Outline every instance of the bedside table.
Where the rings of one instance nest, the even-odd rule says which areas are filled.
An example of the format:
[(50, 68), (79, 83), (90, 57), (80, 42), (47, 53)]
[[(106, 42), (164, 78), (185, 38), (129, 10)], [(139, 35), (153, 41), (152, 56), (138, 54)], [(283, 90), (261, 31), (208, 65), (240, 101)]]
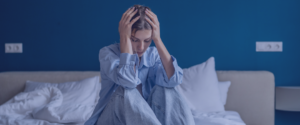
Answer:
[(300, 86), (277, 86), (275, 92), (275, 108), (276, 110), (291, 111), (300, 111)]

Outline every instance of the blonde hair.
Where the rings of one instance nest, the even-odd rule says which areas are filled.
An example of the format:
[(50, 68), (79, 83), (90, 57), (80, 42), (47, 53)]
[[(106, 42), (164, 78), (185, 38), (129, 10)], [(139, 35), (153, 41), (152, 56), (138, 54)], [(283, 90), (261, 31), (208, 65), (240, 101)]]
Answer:
[(132, 34), (135, 34), (136, 32), (136, 31), (145, 29), (147, 30), (151, 30), (152, 28), (152, 27), (145, 18), (147, 17), (148, 18), (151, 20), (145, 13), (145, 11), (146, 9), (151, 10), (149, 7), (141, 5), (135, 4), (137, 5), (134, 5), (132, 6), (136, 8), (134, 9), (138, 9), (138, 12), (134, 15), (130, 21), (136, 17), (139, 16), (141, 17), (132, 25)]

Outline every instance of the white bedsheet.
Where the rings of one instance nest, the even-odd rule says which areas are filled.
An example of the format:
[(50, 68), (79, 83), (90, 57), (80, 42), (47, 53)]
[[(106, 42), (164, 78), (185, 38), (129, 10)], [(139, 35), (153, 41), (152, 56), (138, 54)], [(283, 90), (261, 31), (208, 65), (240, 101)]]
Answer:
[(246, 125), (243, 121), (238, 113), (234, 111), (225, 111), (223, 112), (202, 113), (193, 113), (195, 122), (195, 125)]
[[(73, 124), (60, 123), (59, 120), (50, 122), (46, 117), (50, 115), (60, 118), (65, 116), (60, 116), (54, 108), (61, 105), (63, 100), (63, 96), (60, 90), (55, 87), (44, 87), (46, 88), (39, 89), (29, 92), (22, 92), (17, 95), (11, 99), (7, 102), (0, 106), (0, 125), (82, 125), (85, 123), (78, 123), (72, 122)], [(224, 112), (202, 113), (193, 113), (196, 125), (245, 125), (238, 113), (233, 111), (226, 111)], [(45, 116), (41, 115), (41, 111), (43, 111), (46, 109), (48, 111)]]
[[(41, 111), (41, 109), (49, 108), (59, 106), (62, 102), (63, 98), (62, 94), (60, 90), (54, 87), (46, 87), (44, 88), (29, 92), (22, 92), (17, 95), (13, 98), (9, 100), (9, 101), (0, 106), (0, 125), (65, 125), (67, 124), (59, 123), (52, 123), (45, 120), (39, 115), (39, 111)], [(84, 123), (77, 123), (75, 124), (68, 124), (71, 125), (81, 125)], [(52, 116), (53, 115), (58, 115), (54, 113), (56, 112), (50, 112)], [(61, 116), (56, 116), (59, 117)]]

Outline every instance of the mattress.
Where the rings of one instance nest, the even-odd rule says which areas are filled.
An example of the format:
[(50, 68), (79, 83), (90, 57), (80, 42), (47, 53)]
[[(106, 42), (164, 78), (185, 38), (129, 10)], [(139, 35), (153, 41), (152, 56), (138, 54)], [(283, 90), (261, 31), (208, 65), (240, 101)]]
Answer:
[(223, 111), (225, 112), (220, 112), (202, 113), (193, 113), (194, 118), (195, 122), (195, 125), (246, 125), (242, 119), (241, 118), (238, 112), (234, 111)]

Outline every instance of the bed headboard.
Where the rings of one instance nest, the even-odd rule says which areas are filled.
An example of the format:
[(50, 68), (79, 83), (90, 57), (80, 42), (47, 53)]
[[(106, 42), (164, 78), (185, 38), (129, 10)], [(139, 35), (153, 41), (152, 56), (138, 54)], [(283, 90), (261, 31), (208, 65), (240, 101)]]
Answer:
[(273, 73), (266, 71), (217, 71), (218, 79), (220, 81), (231, 81), (231, 85), (228, 92), (228, 96), (227, 101), (225, 107), (226, 110), (230, 110), (237, 111), (241, 116), (246, 125), (274, 125), (274, 114), (275, 108), (274, 110), (275, 100), (275, 81)]
[[(266, 71), (217, 71), (219, 81), (231, 81), (231, 85), (229, 89), (227, 101), (224, 109), (229, 110), (237, 111), (241, 116), (244, 121), (247, 125), (274, 125), (274, 98), (275, 84), (274, 77), (273, 73)], [(100, 75), (100, 71), (20, 71), (22, 72), (14, 71), (8, 72), (0, 72), (0, 105), (7, 101), (14, 96), (25, 89), (25, 81), (29, 80), (41, 82), (53, 82), (58, 83), (62, 82), (75, 81), (94, 76)]]

